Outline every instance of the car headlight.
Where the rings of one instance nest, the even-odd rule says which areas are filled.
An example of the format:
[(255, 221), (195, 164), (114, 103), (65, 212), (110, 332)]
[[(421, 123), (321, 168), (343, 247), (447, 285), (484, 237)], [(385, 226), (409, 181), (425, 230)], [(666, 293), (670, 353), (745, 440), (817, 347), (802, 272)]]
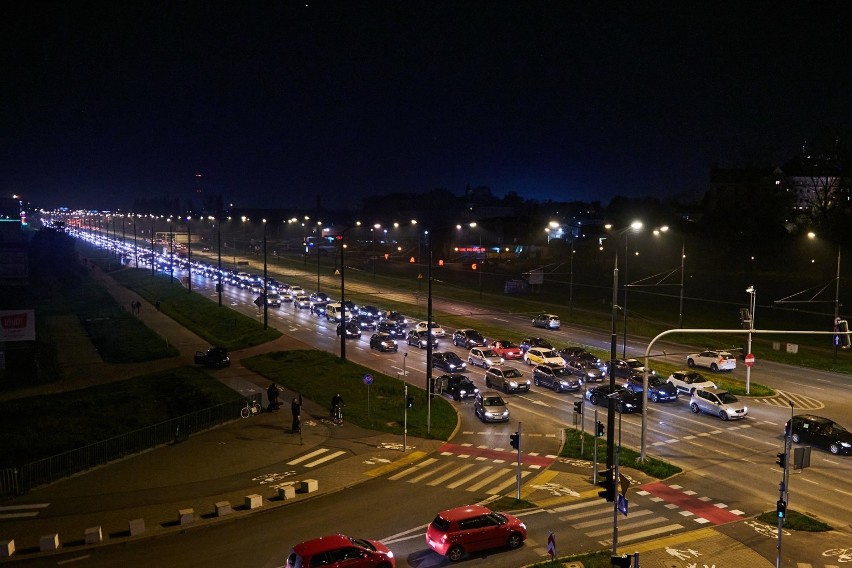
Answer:
[(846, 442), (841, 442), (840, 445), (845, 448), (847, 448), (852, 447), (852, 443)]
[(511, 381), (510, 380), (509, 385), (512, 388), (516, 388), (518, 387), (518, 383), (515, 381)]

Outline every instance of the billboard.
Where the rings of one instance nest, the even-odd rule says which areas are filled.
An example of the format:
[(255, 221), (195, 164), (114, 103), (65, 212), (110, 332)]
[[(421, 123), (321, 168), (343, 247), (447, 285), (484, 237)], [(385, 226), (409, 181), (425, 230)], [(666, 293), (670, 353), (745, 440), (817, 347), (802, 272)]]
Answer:
[(0, 342), (27, 341), (35, 341), (35, 323), (34, 310), (7, 310), (5, 311), (0, 311)]

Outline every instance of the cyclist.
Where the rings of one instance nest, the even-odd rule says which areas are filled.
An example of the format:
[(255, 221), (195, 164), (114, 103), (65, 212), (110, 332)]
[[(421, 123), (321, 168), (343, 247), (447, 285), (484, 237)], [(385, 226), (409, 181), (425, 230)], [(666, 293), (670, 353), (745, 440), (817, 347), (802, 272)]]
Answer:
[(342, 397), (338, 392), (333, 397), (331, 403), (331, 415), (332, 419), (338, 418), (340, 415), (341, 406), (345, 406), (345, 403)]

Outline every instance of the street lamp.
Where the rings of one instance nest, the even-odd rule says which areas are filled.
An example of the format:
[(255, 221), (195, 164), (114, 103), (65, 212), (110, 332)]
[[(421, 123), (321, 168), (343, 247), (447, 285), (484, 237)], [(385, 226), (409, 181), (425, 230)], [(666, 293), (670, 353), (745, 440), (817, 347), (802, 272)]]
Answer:
[[(754, 329), (754, 325), (756, 305), (756, 290), (753, 286), (749, 286), (745, 291), (750, 295), (749, 318), (749, 324), (747, 344), (747, 351), (746, 356), (751, 355), (752, 349), (752, 333)], [(750, 394), (750, 378), (751, 364), (746, 364), (746, 395)]]
[[(685, 260), (685, 240), (682, 238), (682, 246), (680, 258), (680, 285), (679, 308), (678, 327), (683, 329), (683, 310), (684, 290)], [(653, 234), (657, 236), (668, 231), (670, 227), (666, 226), (663, 226), (657, 229), (654, 229)]]
[[(835, 331), (841, 331), (838, 329), (839, 315), (839, 300), (840, 278), (841, 256), (841, 246), (838, 242), (837, 249), (835, 283), (834, 317), (833, 323)], [(837, 354), (838, 344), (840, 341), (840, 335), (835, 335), (833, 339), (833, 364), (837, 365)], [(814, 239), (818, 236), (812, 231), (808, 233), (808, 238)]]

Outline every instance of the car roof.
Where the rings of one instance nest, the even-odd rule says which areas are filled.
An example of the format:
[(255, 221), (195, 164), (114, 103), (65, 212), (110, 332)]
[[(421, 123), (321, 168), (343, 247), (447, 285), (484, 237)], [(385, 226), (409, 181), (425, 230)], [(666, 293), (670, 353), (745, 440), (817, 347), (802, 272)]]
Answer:
[(318, 553), (343, 547), (352, 545), (351, 539), (341, 534), (335, 535), (330, 535), (302, 542), (294, 546), (293, 550), (301, 556), (312, 556)]
[(447, 520), (452, 521), (460, 520), (476, 516), (488, 514), (492, 512), (490, 509), (480, 505), (467, 505), (459, 507), (439, 512), (438, 515)]

